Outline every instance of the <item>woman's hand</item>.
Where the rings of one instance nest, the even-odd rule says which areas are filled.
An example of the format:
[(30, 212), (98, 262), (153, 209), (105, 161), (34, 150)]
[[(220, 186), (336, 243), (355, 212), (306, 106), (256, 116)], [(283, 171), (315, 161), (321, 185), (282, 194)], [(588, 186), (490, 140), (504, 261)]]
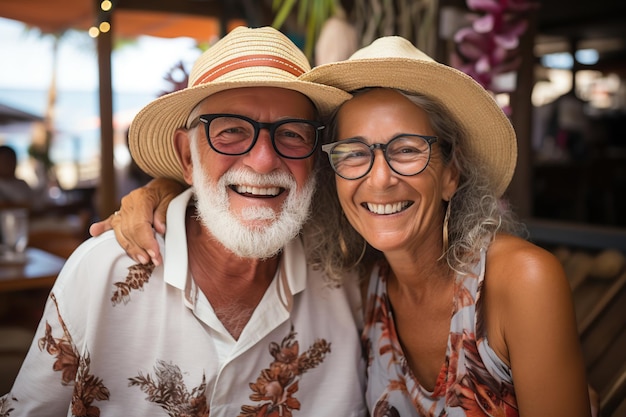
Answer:
[(122, 198), (120, 210), (111, 215), (105, 220), (92, 224), (89, 231), (92, 236), (97, 236), (112, 228), (119, 243), (132, 258), (140, 263), (145, 264), (151, 261), (156, 265), (161, 265), (162, 259), (158, 244), (155, 238), (154, 232), (165, 234), (165, 224), (167, 207), (172, 199), (185, 189), (185, 186), (173, 180), (167, 179), (154, 179), (145, 186), (136, 189)]

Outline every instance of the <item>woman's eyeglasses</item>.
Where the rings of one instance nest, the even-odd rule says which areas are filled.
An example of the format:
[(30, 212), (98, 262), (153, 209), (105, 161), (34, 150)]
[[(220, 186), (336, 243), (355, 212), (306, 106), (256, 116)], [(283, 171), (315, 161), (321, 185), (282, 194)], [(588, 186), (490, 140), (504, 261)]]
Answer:
[(349, 180), (355, 180), (363, 177), (368, 174), (373, 165), (376, 148), (381, 150), (388, 165), (395, 173), (405, 176), (417, 175), (425, 169), (429, 162), (431, 153), (431, 145), (437, 141), (437, 137), (412, 134), (402, 134), (393, 138), (386, 144), (380, 143), (368, 144), (359, 139), (349, 139), (323, 145), (322, 150), (328, 154), (331, 166), (340, 177)]

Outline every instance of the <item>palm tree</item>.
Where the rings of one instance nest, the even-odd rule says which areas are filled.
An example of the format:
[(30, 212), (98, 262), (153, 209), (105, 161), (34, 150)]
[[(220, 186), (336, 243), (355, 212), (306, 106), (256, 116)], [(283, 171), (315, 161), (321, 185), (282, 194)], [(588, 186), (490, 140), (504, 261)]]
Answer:
[[(44, 117), (43, 127), (40, 133), (36, 134), (30, 147), (29, 152), (31, 156), (42, 163), (45, 169), (47, 175), (54, 175), (51, 169), (53, 164), (49, 156), (49, 152), (55, 135), (57, 92), (58, 94), (58, 78), (59, 48), (65, 42), (70, 42), (79, 43), (85, 41), (84, 32), (69, 29), (56, 32), (43, 32), (37, 27), (26, 26), (27, 33), (35, 33), (42, 38), (47, 37), (51, 38), (52, 42), (51, 49), (52, 67), (48, 89)], [(95, 51), (90, 43), (88, 46), (79, 49), (95, 53)]]
[(34, 136), (33, 141), (29, 149), (29, 154), (43, 165), (46, 175), (50, 175), (50, 170), (52, 163), (49, 156), (49, 152), (54, 135), (55, 111), (57, 96), (57, 71), (59, 44), (67, 31), (52, 34), (40, 32), (38, 28), (26, 26), (26, 31), (30, 33), (38, 33), (40, 37), (48, 36), (52, 36), (52, 69), (50, 81), (48, 88), (46, 104), (42, 129)]

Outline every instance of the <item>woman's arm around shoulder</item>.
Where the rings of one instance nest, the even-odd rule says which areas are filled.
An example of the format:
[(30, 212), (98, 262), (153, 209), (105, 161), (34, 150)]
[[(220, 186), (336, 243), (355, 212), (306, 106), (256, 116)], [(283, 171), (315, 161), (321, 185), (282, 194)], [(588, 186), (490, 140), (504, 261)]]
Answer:
[(167, 208), (170, 201), (180, 193), (185, 190), (186, 186), (173, 180), (164, 178), (157, 178), (152, 180), (146, 185), (132, 191), (122, 199), (120, 209), (106, 219), (91, 225), (89, 231), (92, 236), (97, 236), (108, 230), (113, 229), (118, 242), (132, 258), (140, 263), (145, 264), (151, 260), (156, 266), (162, 264), (162, 259), (160, 251), (154, 232), (164, 234)]
[(488, 250), (485, 281), (487, 325), (492, 346), (501, 357), (510, 364), (519, 408), (520, 416), (573, 417), (590, 415), (590, 410), (584, 361), (580, 344), (570, 287), (562, 267), (558, 260), (547, 251), (523, 239), (506, 235), (498, 235)]

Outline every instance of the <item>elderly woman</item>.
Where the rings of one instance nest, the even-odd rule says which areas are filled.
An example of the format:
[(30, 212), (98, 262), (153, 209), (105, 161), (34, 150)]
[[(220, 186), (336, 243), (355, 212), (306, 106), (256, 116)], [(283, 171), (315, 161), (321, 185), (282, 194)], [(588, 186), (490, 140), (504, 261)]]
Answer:
[[(516, 153), (516, 138), (508, 120), (486, 91), (464, 74), (433, 61), (402, 38), (390, 37), (379, 39), (346, 61), (318, 67), (303, 77), (309, 80), (335, 86), (354, 93), (354, 98), (340, 107), (331, 124), (332, 143), (323, 146), (335, 174), (336, 193), (344, 214), (353, 229), (383, 257), (367, 256), (369, 274), (363, 338), (368, 356), (368, 385), (366, 399), (373, 415), (463, 415), (582, 416), (590, 413), (586, 389), (585, 375), (568, 282), (558, 261), (551, 254), (514, 235), (521, 230), (500, 198), (513, 175)], [(335, 267), (349, 267), (360, 255), (359, 238), (350, 234), (350, 228), (334, 226), (335, 240), (341, 244), (329, 247), (345, 254), (318, 258), (350, 260)]]
[[(582, 353), (579, 344), (569, 286), (559, 262), (551, 254), (515, 235), (522, 230), (501, 198), (514, 172), (517, 139), (509, 122), (488, 93), (463, 73), (433, 61), (400, 37), (381, 38), (346, 61), (320, 66), (302, 77), (309, 81), (324, 83), (352, 92), (355, 96), (336, 111), (330, 126), (330, 142), (322, 147), (332, 168), (320, 167), (321, 182), (306, 232), (310, 261), (326, 271), (329, 277), (339, 279), (345, 271), (358, 267), (364, 275), (365, 325), (362, 335), (366, 354), (368, 383), (366, 399), (373, 416), (589, 416), (590, 410)], [(139, 257), (158, 259), (158, 254), (131, 247)], [(345, 216), (331, 216), (338, 204)], [(128, 239), (120, 230), (119, 239)]]

